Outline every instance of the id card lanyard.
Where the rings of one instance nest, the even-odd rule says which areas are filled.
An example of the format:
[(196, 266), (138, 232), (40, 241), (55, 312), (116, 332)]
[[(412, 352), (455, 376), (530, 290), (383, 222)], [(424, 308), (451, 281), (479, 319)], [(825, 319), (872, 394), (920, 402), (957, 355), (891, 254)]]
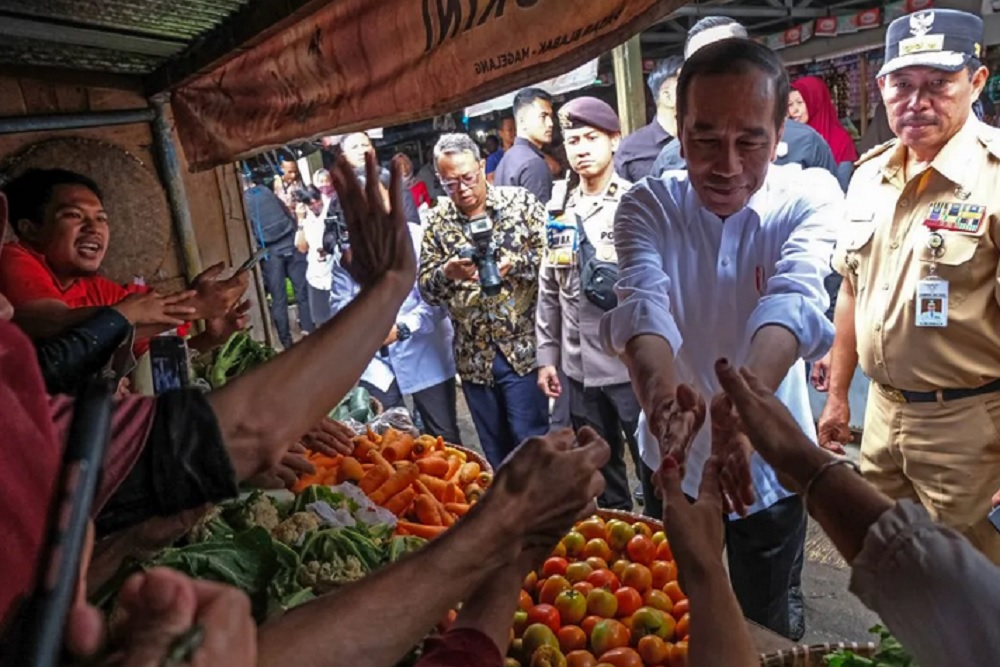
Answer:
[(929, 267), (928, 275), (917, 283), (915, 305), (915, 321), (917, 327), (946, 327), (948, 322), (948, 302), (949, 282), (937, 274), (937, 260), (943, 256), (945, 240), (942, 234), (934, 230), (928, 237), (927, 244), (932, 260)]

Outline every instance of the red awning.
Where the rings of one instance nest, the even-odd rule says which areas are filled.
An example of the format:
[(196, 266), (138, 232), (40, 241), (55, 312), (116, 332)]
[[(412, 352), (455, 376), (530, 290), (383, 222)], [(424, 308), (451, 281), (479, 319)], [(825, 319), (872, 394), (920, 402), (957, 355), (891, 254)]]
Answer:
[(200, 170), (245, 157), (260, 150), (314, 136), (402, 123), (450, 111), (568, 71), (614, 47), (683, 4), (682, 0), (334, 0), (315, 13), (210, 72), (172, 91), (172, 105), (182, 145), (193, 170)]

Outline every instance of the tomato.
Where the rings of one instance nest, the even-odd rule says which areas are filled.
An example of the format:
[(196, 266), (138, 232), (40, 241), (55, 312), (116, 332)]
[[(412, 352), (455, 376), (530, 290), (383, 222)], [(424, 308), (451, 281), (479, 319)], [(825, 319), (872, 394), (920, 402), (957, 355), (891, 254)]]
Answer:
[(530, 594), (535, 594), (538, 580), (538, 575), (535, 571), (531, 571), (526, 576), (521, 587)]
[(552, 557), (563, 558), (567, 557), (567, 551), (565, 545), (560, 541), (554, 547), (551, 555)]
[(567, 625), (560, 629), (557, 634), (557, 638), (559, 642), (560, 649), (564, 654), (575, 650), (581, 650), (586, 648), (588, 638), (582, 629), (574, 625)]
[(595, 615), (589, 615), (580, 623), (580, 627), (584, 630), (588, 637), (590, 637), (594, 628), (598, 622), (602, 620), (602, 617)]
[(668, 639), (674, 634), (675, 623), (673, 618), (660, 610), (649, 607), (642, 607), (635, 612), (632, 617), (633, 622), (632, 626), (633, 636), (637, 639), (650, 635), (656, 636), (664, 640)]
[(644, 605), (650, 607), (657, 609), (669, 614), (673, 608), (673, 601), (662, 590), (656, 589), (650, 589), (643, 597)]
[(617, 617), (628, 617), (635, 613), (642, 605), (642, 597), (636, 589), (626, 586), (618, 589), (615, 593), (618, 608), (616, 614)]
[(554, 605), (559, 612), (561, 623), (574, 625), (578, 624), (583, 620), (587, 613), (587, 597), (579, 592), (571, 589), (571, 590), (562, 591), (555, 599)]
[(567, 667), (597, 667), (597, 660), (590, 652), (583, 650), (577, 650), (571, 652), (565, 656), (567, 661)]
[(638, 652), (628, 647), (613, 648), (600, 656), (601, 663), (606, 663), (614, 667), (643, 667), (643, 661)]
[(675, 632), (675, 636), (681, 639), (687, 639), (690, 631), (690, 618), (689, 614), (686, 614), (677, 621)]
[(621, 580), (624, 574), (625, 569), (631, 564), (627, 559), (622, 558), (615, 561), (610, 568), (615, 575)]
[(682, 641), (669, 646), (669, 656), (667, 665), (670, 667), (688, 667), (688, 643)]
[(645, 565), (650, 565), (655, 558), (656, 548), (651, 539), (644, 535), (637, 535), (630, 540), (627, 546), (628, 553), (630, 558), (633, 562)]
[(594, 571), (588, 577), (586, 581), (591, 584), (596, 588), (604, 588), (614, 592), (620, 587), (620, 583), (617, 577), (610, 570), (604, 569)]
[(688, 599), (682, 599), (674, 604), (674, 606), (671, 612), (674, 617), (679, 620), (682, 617), (690, 612), (690, 603)]
[(565, 547), (567, 556), (575, 558), (580, 557), (584, 546), (586, 542), (586, 538), (580, 533), (574, 530), (568, 533), (561, 541)]
[(677, 581), (677, 566), (672, 562), (669, 561), (655, 560), (650, 567), (652, 578), (651, 586), (654, 588), (662, 590), (665, 585), (671, 581)]
[(660, 665), (666, 662), (669, 656), (669, 649), (668, 644), (658, 637), (652, 635), (648, 635), (643, 637), (638, 641), (637, 648), (639, 654), (644, 663), (651, 666)]
[(554, 633), (558, 631), (561, 625), (561, 622), (558, 610), (554, 606), (547, 604), (539, 604), (534, 607), (528, 613), (528, 622), (532, 625), (539, 624), (547, 626)]
[(629, 542), (635, 534), (633, 527), (624, 521), (614, 520), (607, 523), (607, 540), (610, 547), (617, 551), (623, 551)]
[(675, 604), (681, 600), (686, 599), (686, 595), (685, 595), (676, 581), (671, 581), (662, 589), (671, 599)]
[(664, 539), (657, 547), (656, 556), (658, 560), (670, 561), (674, 560), (671, 547), (668, 539)]
[(451, 609), (446, 613), (444, 617), (439, 623), (438, 627), (442, 633), (447, 632), (451, 628), (455, 621), (457, 617), (457, 610)]
[(657, 546), (666, 539), (666, 535), (664, 531), (655, 531), (651, 537), (653, 541)]
[(612, 557), (612, 550), (604, 539), (591, 539), (585, 545), (583, 553), (586, 558), (597, 557), (601, 558), (606, 562), (610, 561)]
[(562, 592), (571, 589), (571, 584), (564, 576), (556, 575), (546, 580), (541, 589), (539, 595), (539, 602), (551, 605), (555, 602), (557, 596)]
[(551, 577), (555, 575), (565, 575), (569, 564), (565, 558), (557, 557), (551, 557), (544, 562), (542, 569), (542, 576), (547, 577)]
[(635, 589), (641, 594), (649, 590), (653, 585), (653, 578), (650, 569), (638, 563), (632, 563), (627, 565), (623, 573), (619, 576), (623, 585), (631, 587)]
[(616, 648), (627, 647), (630, 642), (630, 634), (627, 628), (619, 621), (608, 619), (603, 619), (596, 624), (590, 637), (591, 648), (596, 655), (602, 656), (610, 650)]
[(600, 557), (588, 557), (585, 562), (590, 565), (593, 570), (605, 570), (609, 569), (608, 564), (606, 560)]
[(576, 562), (568, 565), (565, 575), (568, 580), (572, 583), (576, 583), (581, 581), (585, 581), (588, 576), (593, 572), (593, 568), (586, 562)]
[(576, 525), (575, 530), (584, 536), (585, 540), (600, 539), (605, 539), (607, 536), (605, 522), (600, 518), (596, 516), (592, 516)]
[(545, 624), (537, 623), (528, 626), (523, 635), (522, 640), (522, 649), (525, 655), (529, 656), (533, 655), (536, 650), (542, 646), (549, 646), (558, 649), (559, 644), (555, 632)]
[(649, 525), (643, 522), (637, 522), (631, 525), (637, 535), (642, 535), (646, 537), (651, 539), (653, 532)]
[(586, 597), (594, 588), (593, 584), (585, 581), (574, 583), (572, 589), (578, 591)]
[(613, 618), (617, 611), (618, 603), (614, 593), (604, 588), (596, 588), (587, 595), (587, 611), (589, 614), (596, 615), (606, 618)]
[(528, 616), (526, 610), (519, 609), (514, 613), (513, 628), (516, 637), (521, 637), (528, 624)]

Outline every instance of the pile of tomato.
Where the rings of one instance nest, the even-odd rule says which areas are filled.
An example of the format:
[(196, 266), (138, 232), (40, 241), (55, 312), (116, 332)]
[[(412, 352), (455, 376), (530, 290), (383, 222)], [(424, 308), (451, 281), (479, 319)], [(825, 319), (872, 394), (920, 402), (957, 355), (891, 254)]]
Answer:
[(562, 540), (539, 572), (532, 572), (526, 577), (514, 621), (513, 636), (507, 662), (508, 667), (671, 667), (687, 665), (689, 622), (689, 603), (677, 580), (677, 570), (666, 535), (661, 531), (654, 532), (646, 523), (592, 517), (577, 524)]

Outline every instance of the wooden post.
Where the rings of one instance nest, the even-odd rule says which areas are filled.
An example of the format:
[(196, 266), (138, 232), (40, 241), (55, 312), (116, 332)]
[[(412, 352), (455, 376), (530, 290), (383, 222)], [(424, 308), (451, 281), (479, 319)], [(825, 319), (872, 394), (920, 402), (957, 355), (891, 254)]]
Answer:
[(643, 74), (640, 39), (637, 35), (613, 50), (613, 62), (617, 94), (618, 111), (621, 123), (622, 135), (628, 135), (646, 124), (645, 84)]

